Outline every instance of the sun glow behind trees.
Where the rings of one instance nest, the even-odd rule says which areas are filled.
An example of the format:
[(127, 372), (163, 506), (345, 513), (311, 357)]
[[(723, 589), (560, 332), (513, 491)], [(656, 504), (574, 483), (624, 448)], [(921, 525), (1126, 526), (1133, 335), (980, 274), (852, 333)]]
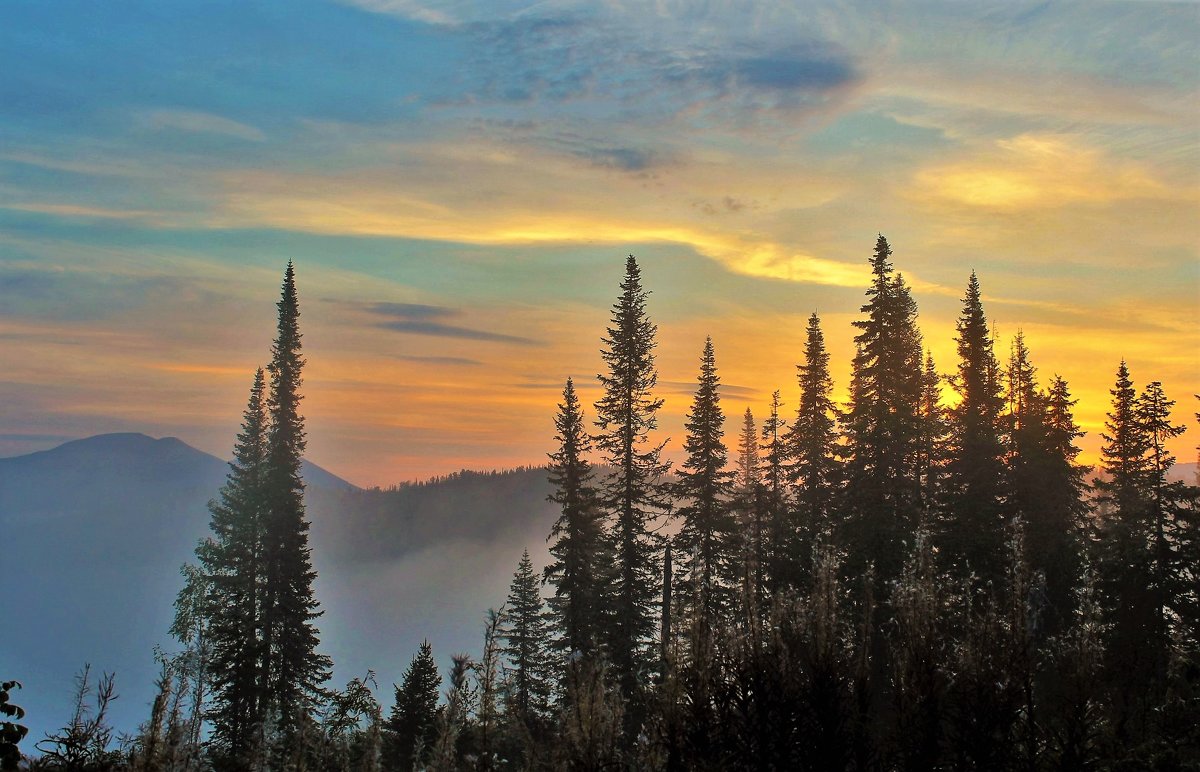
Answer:
[[(78, 746), (139, 768), (175, 768), (204, 753), (219, 765), (256, 769), (348, 765), (372, 771), (420, 755), (435, 769), (590, 766), (620, 761), (640, 768), (802, 766), (818, 769), (981, 767), (1003, 757), (1011, 765), (1200, 757), (1194, 700), (1198, 626), (1194, 576), (1200, 490), (1169, 481), (1172, 403), (1155, 380), (1138, 393), (1122, 360), (1104, 441), (1104, 474), (1091, 501), (1086, 494), (1069, 389), (1060, 377), (1039, 386), (1024, 335), (1014, 339), (1006, 371), (995, 356), (978, 279), (970, 275), (959, 321), (957, 375), (939, 376), (924, 351), (915, 302), (882, 234), (876, 242), (845, 410), (830, 401), (829, 357), (818, 314), (809, 317), (796, 416), (787, 427), (776, 395), (760, 436), (750, 411), (745, 413), (735, 473), (729, 461), (716, 346), (706, 337), (683, 442), (687, 461), (672, 475), (660, 456), (657, 333), (636, 259), (630, 255), (601, 353), (608, 366), (591, 435), (571, 378), (555, 420), (560, 446), (548, 471), (564, 514), (552, 531), (549, 615), (527, 551), (516, 568), (507, 604), (488, 613), (481, 656), (454, 655), (444, 706), (429, 714), (436, 687), (427, 645), (418, 652), (385, 727), (372, 671), (336, 692), (325, 688), (330, 662), (315, 651), (318, 636), (300, 467), (304, 443), (298, 301), (292, 265), (287, 265), (268, 385), (261, 369), (256, 372), (229, 480), (212, 506), (213, 537), (197, 548), (203, 571), (186, 571), (176, 628), (187, 653), (167, 659), (152, 718), (118, 755), (70, 728), (46, 740), (48, 753)], [(195, 720), (164, 712), (174, 677), (181, 691), (212, 695), (213, 743), (201, 752)], [(936, 385), (944, 376), (961, 397), (951, 408), (940, 405)]]

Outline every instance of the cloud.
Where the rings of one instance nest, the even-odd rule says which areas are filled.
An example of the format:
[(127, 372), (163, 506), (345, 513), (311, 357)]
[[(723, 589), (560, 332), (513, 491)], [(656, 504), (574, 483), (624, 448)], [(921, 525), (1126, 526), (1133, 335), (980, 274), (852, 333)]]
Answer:
[(964, 160), (933, 166), (920, 171), (916, 176), (913, 195), (919, 198), (933, 198), (970, 207), (1010, 210), (1061, 206), (1077, 202), (1101, 203), (1140, 198), (1159, 198), (1168, 196), (1169, 190), (1135, 162), (1106, 157), (1097, 149), (1087, 146), (1068, 136), (1023, 134), (1011, 139), (997, 141), (993, 147)]
[(18, 202), (14, 203), (0, 204), (0, 208), (63, 217), (110, 220), (137, 220), (149, 222), (163, 221), (160, 213), (150, 210), (121, 210), (101, 207), (54, 203), (34, 202)]
[(693, 79), (718, 86), (725, 93), (750, 90), (781, 95), (819, 95), (854, 83), (860, 76), (849, 54), (832, 44), (813, 40), (761, 53), (732, 52), (726, 51), (708, 54), (685, 66), (682, 72), (684, 79)]
[(426, 320), (459, 316), (461, 312), (447, 307), (421, 304), (381, 302), (373, 304), (369, 309), (372, 313), (410, 320)]
[(653, 151), (622, 147), (605, 147), (593, 149), (589, 151), (578, 151), (579, 155), (597, 166), (617, 168), (626, 171), (643, 171), (654, 165), (654, 155)]
[(454, 366), (478, 366), (484, 364), (479, 360), (461, 357), (439, 356), (397, 355), (395, 358), (400, 360), (418, 363)]
[[(746, 399), (757, 397), (762, 393), (762, 389), (758, 388), (726, 384), (722, 383), (719, 387), (719, 391), (722, 396)], [(687, 396), (694, 396), (698, 385), (694, 382), (672, 381), (659, 381), (664, 393)]]
[(434, 25), (449, 25), (454, 23), (453, 17), (446, 13), (426, 6), (412, 0), (341, 0), (344, 4), (356, 7), (369, 12), (397, 16), (423, 22)]
[(390, 317), (389, 321), (377, 322), (375, 326), (397, 332), (421, 335), (490, 342), (507, 343), (527, 346), (540, 345), (539, 341), (529, 338), (447, 324), (436, 320), (463, 316), (461, 311), (446, 307), (418, 304), (394, 303), (376, 303), (368, 309), (373, 314)]
[(262, 131), (252, 126), (217, 115), (198, 111), (174, 110), (154, 110), (142, 114), (139, 119), (147, 127), (157, 130), (171, 129), (188, 132), (216, 134), (256, 142), (264, 142), (267, 137)]

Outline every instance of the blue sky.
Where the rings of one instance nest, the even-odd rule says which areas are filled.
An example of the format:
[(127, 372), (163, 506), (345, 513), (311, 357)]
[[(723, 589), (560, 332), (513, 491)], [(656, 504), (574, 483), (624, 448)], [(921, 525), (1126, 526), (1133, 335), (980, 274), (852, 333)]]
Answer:
[[(664, 435), (678, 438), (704, 335), (713, 334), (731, 415), (750, 405), (760, 414), (775, 387), (792, 403), (805, 319), (815, 309), (824, 319), (838, 388), (843, 388), (874, 234), (885, 233), (920, 305), (925, 338), (943, 372), (953, 369), (953, 322), (969, 271), (978, 270), (1003, 358), (1012, 335), (1023, 329), (1043, 377), (1061, 373), (1074, 386), (1093, 458), (1117, 361), (1127, 357), (1137, 383), (1158, 378), (1191, 415), (1190, 394), (1200, 391), (1200, 261), (1197, 252), (1200, 5), (1188, 3), (498, 3), (296, 0), (292, 2), (180, 3), (8, 2), (0, 13), (0, 377), (0, 452), (15, 454), (105, 430), (174, 434), (210, 452), (227, 454), (254, 368), (267, 356), (278, 282), (287, 259), (296, 260), (309, 361), (306, 408), (314, 460), (359, 483), (382, 484), (455, 469), (538, 462), (551, 447), (553, 403), (568, 374), (593, 398), (599, 343), (627, 252), (639, 255), (652, 296), (665, 396)], [(1190, 459), (1195, 429), (1178, 450)]]

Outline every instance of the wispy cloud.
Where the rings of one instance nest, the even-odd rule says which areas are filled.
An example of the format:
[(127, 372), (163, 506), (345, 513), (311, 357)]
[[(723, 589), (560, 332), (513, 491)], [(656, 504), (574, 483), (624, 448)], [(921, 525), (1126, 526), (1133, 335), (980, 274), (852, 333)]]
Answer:
[(398, 355), (394, 358), (405, 361), (424, 364), (458, 366), (478, 366), (484, 363), (479, 360), (464, 357), (442, 356)]
[[(751, 399), (760, 397), (763, 392), (760, 388), (749, 387), (722, 383), (719, 387), (720, 395), (742, 399)], [(695, 382), (675, 381), (661, 381), (659, 385), (665, 393), (681, 396), (694, 396), (698, 387)]]
[(413, 0), (339, 0), (345, 4), (375, 13), (397, 16), (436, 25), (449, 25), (455, 22), (454, 17), (449, 14)]
[(375, 326), (392, 331), (411, 334), (488, 342), (516, 344), (526, 346), (540, 345), (538, 341), (525, 337), (448, 324), (439, 320), (463, 317), (463, 311), (446, 307), (418, 304), (390, 303), (376, 303), (368, 309), (373, 314), (390, 318), (385, 321), (376, 322)]
[(256, 142), (264, 142), (267, 137), (260, 129), (228, 118), (205, 112), (181, 110), (154, 110), (143, 113), (140, 117), (140, 122), (147, 127), (156, 130), (164, 130), (168, 129), (189, 132), (216, 134)]
[(1044, 136), (1025, 134), (1010, 139), (997, 141), (991, 150), (976, 154), (966, 160), (933, 166), (918, 173), (913, 195), (922, 200), (939, 199), (969, 206), (1006, 210), (1053, 207), (1078, 202), (1104, 203), (1116, 200), (1169, 196), (1171, 191), (1134, 162), (1103, 157), (1100, 151), (1080, 144), (1063, 135)]

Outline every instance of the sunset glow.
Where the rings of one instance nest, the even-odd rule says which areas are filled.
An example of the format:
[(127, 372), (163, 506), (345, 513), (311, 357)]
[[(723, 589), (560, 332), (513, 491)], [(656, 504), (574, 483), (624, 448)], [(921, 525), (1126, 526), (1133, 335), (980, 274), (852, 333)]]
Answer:
[(794, 411), (806, 318), (821, 315), (838, 397), (844, 398), (875, 234), (884, 233), (920, 308), (920, 326), (941, 373), (955, 370), (954, 324), (970, 271), (977, 271), (1001, 362), (1022, 330), (1043, 383), (1061, 374), (1078, 400), (1084, 462), (1096, 463), (1116, 365), (1125, 357), (1137, 388), (1159, 379), (1188, 431), (1171, 445), (1180, 461), (1196, 461), (1200, 329), (1200, 5), (1185, 3), (992, 4), (756, 3), (753, 11), (719, 3), (297, 2), (253, 4), (10, 3), (0, 14), (0, 393), (0, 456), (26, 453), (106, 431), (170, 435), (227, 458), (255, 370), (268, 358), (283, 265), (295, 261), (307, 364), (303, 393), (310, 459), (359, 485), (384, 485), (459, 470), (541, 464), (554, 446), (552, 416), (566, 377), (573, 377), (590, 420), (601, 341), (628, 252), (637, 255), (659, 336), (661, 435), (676, 458), (705, 335), (713, 336), (726, 415), (763, 414), (775, 388)]

